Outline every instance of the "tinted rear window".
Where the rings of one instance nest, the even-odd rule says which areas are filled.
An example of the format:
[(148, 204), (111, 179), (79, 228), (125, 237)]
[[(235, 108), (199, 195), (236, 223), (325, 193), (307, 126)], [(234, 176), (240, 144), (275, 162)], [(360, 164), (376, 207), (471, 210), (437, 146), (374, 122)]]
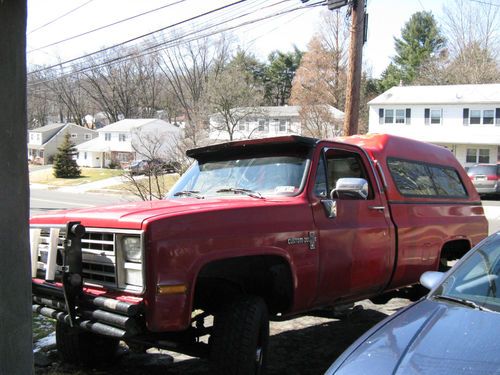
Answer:
[(388, 166), (394, 181), (400, 193), (405, 196), (430, 197), (467, 197), (467, 193), (457, 171), (453, 168), (413, 161), (390, 158), (388, 160)]
[(495, 165), (490, 165), (492, 166), (486, 165), (480, 165), (476, 166), (473, 166), (468, 169), (468, 174), (471, 175), (496, 175), (497, 173), (497, 166)]

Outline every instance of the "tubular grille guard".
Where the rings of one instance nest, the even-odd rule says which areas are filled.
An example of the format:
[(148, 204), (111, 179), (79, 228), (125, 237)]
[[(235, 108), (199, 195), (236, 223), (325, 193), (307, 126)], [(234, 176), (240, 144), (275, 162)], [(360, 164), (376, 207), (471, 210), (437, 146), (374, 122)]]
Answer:
[(32, 311), (50, 318), (69, 324), (71, 320), (75, 326), (85, 330), (104, 335), (120, 338), (130, 337), (138, 334), (144, 331), (145, 325), (143, 315), (143, 307), (142, 303), (136, 304), (127, 303), (104, 297), (82, 297), (81, 303), (78, 307), (76, 317), (72, 319), (63, 298), (63, 292), (61, 289), (48, 285), (33, 284), (33, 298)]
[[(100, 285), (113, 287), (117, 287), (116, 269), (115, 234), (110, 232), (103, 232), (98, 229), (92, 228), (87, 228), (87, 231), (81, 240), (82, 244), (82, 253), (83, 259), (82, 264), (84, 281)], [(34, 227), (30, 228), (30, 243), (32, 266), (32, 277), (39, 277), (48, 281), (61, 280), (61, 274), (63, 242), (66, 236), (66, 229), (62, 226), (52, 226), (48, 227)]]

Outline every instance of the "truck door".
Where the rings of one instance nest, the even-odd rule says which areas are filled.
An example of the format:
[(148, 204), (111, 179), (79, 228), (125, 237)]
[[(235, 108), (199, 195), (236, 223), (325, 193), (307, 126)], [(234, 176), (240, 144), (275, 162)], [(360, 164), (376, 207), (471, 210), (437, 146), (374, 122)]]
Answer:
[[(313, 215), (318, 233), (319, 269), (319, 288), (318, 303), (327, 303), (342, 298), (367, 295), (378, 292), (389, 282), (393, 266), (395, 250), (394, 233), (385, 200), (381, 195), (372, 166), (367, 157), (360, 149), (347, 145), (339, 145), (338, 147), (322, 149), (317, 166), (314, 189), (311, 193)], [(368, 183), (368, 195), (366, 199), (358, 195), (335, 193), (332, 198), (331, 193), (340, 178), (364, 178)]]

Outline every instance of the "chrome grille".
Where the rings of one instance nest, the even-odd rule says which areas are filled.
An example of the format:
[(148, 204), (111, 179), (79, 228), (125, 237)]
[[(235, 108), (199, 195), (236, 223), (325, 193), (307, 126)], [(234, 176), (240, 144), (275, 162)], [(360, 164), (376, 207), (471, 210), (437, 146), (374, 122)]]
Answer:
[[(100, 229), (87, 228), (85, 234), (82, 239), (82, 262), (84, 282), (106, 286), (117, 287), (116, 266), (115, 233), (98, 231)], [(32, 254), (32, 261), (36, 258), (37, 267), (33, 270), (35, 275), (50, 280), (61, 280), (61, 275), (63, 241), (65, 237), (65, 228), (49, 227), (31, 228)], [(51, 232), (53, 241), (57, 236), (56, 255), (55, 263), (51, 268), (50, 264)], [(32, 253), (36, 250), (36, 254)]]

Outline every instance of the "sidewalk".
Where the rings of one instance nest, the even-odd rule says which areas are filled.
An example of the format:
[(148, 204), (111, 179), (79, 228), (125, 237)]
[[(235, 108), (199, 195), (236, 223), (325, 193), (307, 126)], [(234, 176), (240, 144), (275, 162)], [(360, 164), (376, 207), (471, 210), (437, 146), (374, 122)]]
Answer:
[[(83, 184), (71, 186), (57, 186), (45, 184), (37, 183), (30, 183), (30, 189), (39, 190), (56, 190), (61, 192), (74, 193), (85, 193), (90, 191), (101, 190), (106, 190), (110, 187), (122, 184), (125, 182), (124, 178), (121, 176), (116, 176), (105, 179)], [(116, 193), (119, 191), (109, 190), (108, 193)], [(124, 193), (122, 190), (118, 193)]]
[(72, 193), (84, 193), (90, 191), (98, 190), (102, 190), (112, 186), (123, 184), (125, 181), (121, 175), (113, 177), (84, 184), (72, 186), (66, 186), (57, 188), (58, 191)]

